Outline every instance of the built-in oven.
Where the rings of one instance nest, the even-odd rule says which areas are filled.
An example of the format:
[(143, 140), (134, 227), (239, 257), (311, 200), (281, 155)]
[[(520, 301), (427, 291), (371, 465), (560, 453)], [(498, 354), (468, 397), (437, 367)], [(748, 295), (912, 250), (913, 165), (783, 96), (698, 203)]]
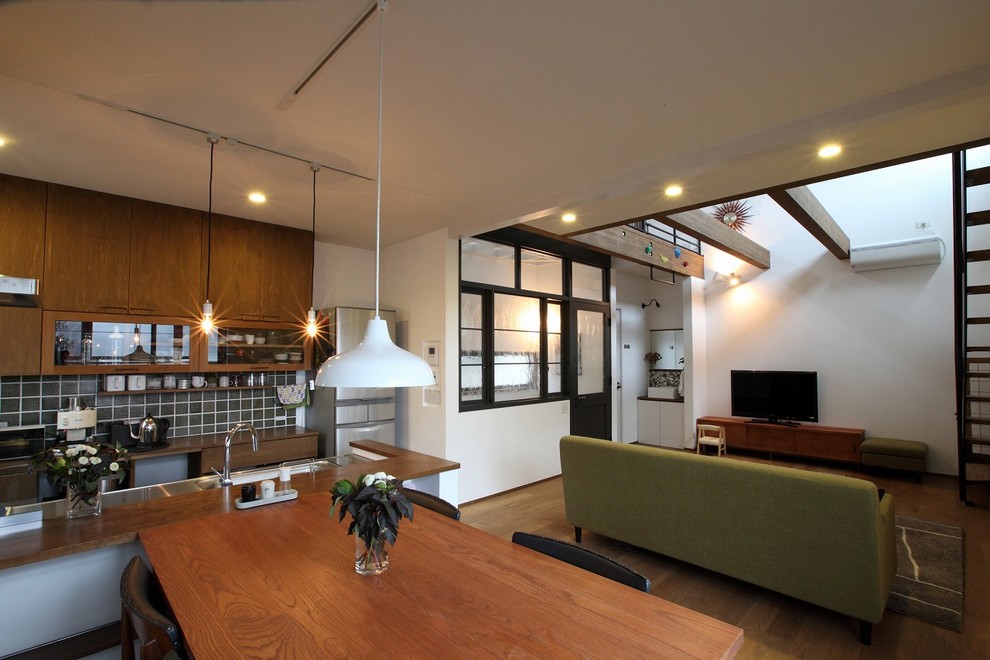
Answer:
[(37, 502), (42, 494), (39, 489), (39, 478), (41, 473), (29, 471), (33, 456), (55, 441), (54, 437), (47, 436), (43, 425), (0, 427), (0, 505), (13, 506)]

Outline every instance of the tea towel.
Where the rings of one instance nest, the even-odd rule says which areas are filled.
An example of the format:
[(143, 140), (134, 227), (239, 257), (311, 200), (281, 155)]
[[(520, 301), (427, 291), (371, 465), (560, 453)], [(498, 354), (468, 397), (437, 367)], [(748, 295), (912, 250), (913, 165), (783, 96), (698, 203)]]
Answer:
[(296, 384), (276, 386), (277, 397), (283, 408), (287, 410), (310, 405), (309, 389), (305, 383)]

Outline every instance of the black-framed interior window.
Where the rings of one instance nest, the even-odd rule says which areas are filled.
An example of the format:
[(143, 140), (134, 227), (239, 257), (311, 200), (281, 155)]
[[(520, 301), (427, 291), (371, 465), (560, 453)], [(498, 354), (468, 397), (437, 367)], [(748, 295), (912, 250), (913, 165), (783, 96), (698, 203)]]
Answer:
[(567, 372), (568, 360), (567, 332), (568, 306), (571, 299), (591, 300), (607, 303), (608, 281), (607, 257), (594, 255), (583, 261), (569, 254), (556, 254), (545, 245), (533, 246), (506, 243), (486, 237), (461, 240), (460, 357), (460, 406), (465, 410), (540, 402), (569, 397)]

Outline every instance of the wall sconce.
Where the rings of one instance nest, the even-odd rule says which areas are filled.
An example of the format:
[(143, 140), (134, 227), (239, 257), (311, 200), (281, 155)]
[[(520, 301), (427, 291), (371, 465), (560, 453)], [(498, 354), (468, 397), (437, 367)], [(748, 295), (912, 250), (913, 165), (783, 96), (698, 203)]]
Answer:
[(655, 298), (650, 301), (645, 303), (641, 303), (641, 308), (645, 309), (653, 304), (657, 309), (661, 309), (661, 303)]
[(731, 287), (738, 285), (742, 282), (742, 277), (735, 273), (725, 274), (716, 272), (713, 277), (713, 283), (720, 283), (725, 282)]

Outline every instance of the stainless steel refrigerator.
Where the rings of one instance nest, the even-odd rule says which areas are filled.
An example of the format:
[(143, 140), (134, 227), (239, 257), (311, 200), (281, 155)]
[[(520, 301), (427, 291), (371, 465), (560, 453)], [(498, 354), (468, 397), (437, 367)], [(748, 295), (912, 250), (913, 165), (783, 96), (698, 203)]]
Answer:
[[(395, 388), (316, 388), (312, 393), (311, 404), (306, 414), (306, 427), (319, 431), (319, 449), (321, 457), (352, 454), (351, 440), (370, 439), (389, 444), (395, 445)], [(363, 340), (368, 321), (374, 317), (374, 310), (350, 307), (335, 307), (321, 311), (328, 320), (329, 334), (327, 343), (331, 353), (338, 354), (355, 347)], [(380, 310), (379, 317), (386, 320), (391, 338), (395, 338), (395, 312), (391, 310)]]

